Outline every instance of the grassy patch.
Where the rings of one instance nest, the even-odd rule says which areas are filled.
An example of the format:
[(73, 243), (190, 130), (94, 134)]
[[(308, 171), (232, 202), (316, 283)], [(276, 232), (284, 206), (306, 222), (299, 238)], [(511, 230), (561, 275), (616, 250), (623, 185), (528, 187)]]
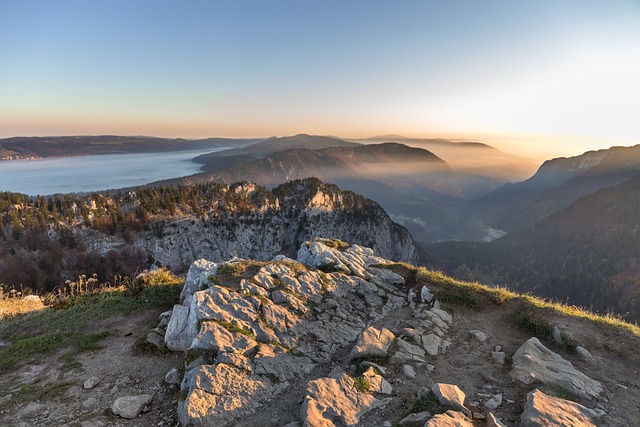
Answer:
[(362, 393), (366, 393), (370, 391), (371, 387), (371, 385), (369, 381), (364, 376), (361, 376), (354, 378), (354, 385), (356, 389), (357, 390)]
[(33, 401), (45, 401), (53, 399), (62, 395), (72, 386), (77, 386), (76, 382), (68, 381), (62, 381), (56, 383), (37, 386), (33, 384), (26, 384), (19, 388), (12, 396), (10, 403), (13, 406), (26, 402)]
[(219, 279), (228, 280), (233, 278), (238, 277), (245, 271), (246, 267), (245, 263), (238, 262), (233, 263), (229, 263), (221, 265), (217, 270), (216, 275)]
[(55, 308), (49, 308), (32, 313), (27, 316), (19, 316), (0, 321), (0, 340), (8, 341), (14, 344), (0, 349), (0, 372), (5, 372), (25, 361), (31, 356), (39, 354), (47, 355), (68, 347), (73, 347), (66, 360), (69, 364), (73, 365), (73, 355), (98, 348), (98, 342), (109, 334), (104, 331), (82, 333), (83, 329), (89, 329), (95, 321), (117, 315), (126, 315), (139, 310), (160, 307), (168, 307), (177, 302), (184, 281), (165, 271), (161, 270), (146, 275), (140, 279), (141, 287), (139, 291), (131, 292), (129, 287), (123, 284), (117, 286), (105, 286), (95, 290), (90, 290), (84, 295), (62, 296)]
[(409, 413), (418, 413), (426, 411), (433, 415), (443, 413), (449, 410), (458, 410), (457, 408), (447, 405), (441, 404), (435, 394), (431, 390), (427, 395), (417, 398), (412, 404), (408, 412)]
[(543, 392), (551, 396), (575, 402), (577, 397), (567, 390), (562, 387), (558, 385), (554, 384), (544, 383), (540, 388)]
[(351, 246), (347, 243), (338, 239), (318, 239), (319, 242), (329, 247), (343, 252)]
[(214, 319), (210, 321), (212, 321), (217, 323), (229, 331), (239, 333), (253, 339), (255, 339), (255, 334), (251, 331), (247, 329), (243, 328), (242, 328), (231, 322), (226, 321), (217, 319)]
[(518, 317), (517, 322), (517, 327), (523, 331), (527, 332), (534, 336), (539, 338), (543, 338), (548, 340), (552, 339), (553, 335), (553, 329), (551, 325), (544, 321), (534, 318), (531, 311), (525, 311)]

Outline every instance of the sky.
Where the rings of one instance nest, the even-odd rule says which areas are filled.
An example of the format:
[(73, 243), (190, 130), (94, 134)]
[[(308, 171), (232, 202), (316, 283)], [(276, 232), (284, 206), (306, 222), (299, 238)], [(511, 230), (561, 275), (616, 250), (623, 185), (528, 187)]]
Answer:
[(23, 136), (108, 134), (180, 137), (263, 137), (310, 133), (355, 138), (389, 134), (426, 138), (445, 138), (483, 141), (511, 153), (545, 157), (579, 154), (587, 150), (640, 143), (640, 1), (608, 0), (452, 1), (330, 1), (292, 0), (288, 1), (42, 0), (0, 0), (0, 137)]

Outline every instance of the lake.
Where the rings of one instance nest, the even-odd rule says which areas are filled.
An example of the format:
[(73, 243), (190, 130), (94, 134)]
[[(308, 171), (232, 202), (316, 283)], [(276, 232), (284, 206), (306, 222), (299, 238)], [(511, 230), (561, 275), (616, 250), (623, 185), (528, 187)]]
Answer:
[(0, 161), (0, 191), (7, 191), (33, 195), (45, 195), (59, 193), (88, 192), (137, 186), (160, 180), (190, 175), (200, 172), (201, 165), (190, 160), (201, 154), (224, 150), (225, 148), (203, 150), (192, 150), (156, 153), (124, 154), (116, 154), (40, 159), (36, 160), (16, 160)]

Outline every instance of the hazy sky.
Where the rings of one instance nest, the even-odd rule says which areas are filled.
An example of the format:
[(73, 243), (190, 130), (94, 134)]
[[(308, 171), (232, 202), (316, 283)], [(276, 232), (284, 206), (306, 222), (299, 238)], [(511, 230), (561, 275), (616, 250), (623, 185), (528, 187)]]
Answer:
[(589, 149), (640, 143), (640, 1), (541, 0), (521, 1), (346, 1), (283, 1), (41, 0), (0, 0), (0, 137), (20, 135), (111, 134), (194, 137), (215, 136), (264, 136), (306, 133), (359, 137), (393, 133), (410, 136), (477, 139), (515, 153), (578, 154)]

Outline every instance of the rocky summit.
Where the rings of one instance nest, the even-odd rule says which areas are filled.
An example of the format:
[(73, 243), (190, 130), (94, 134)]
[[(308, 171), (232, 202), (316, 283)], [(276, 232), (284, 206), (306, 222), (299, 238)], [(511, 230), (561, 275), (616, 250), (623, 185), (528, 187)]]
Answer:
[[(333, 240), (317, 239), (301, 244), (296, 260), (279, 255), (266, 263), (235, 258), (221, 264), (197, 259), (189, 270), (179, 304), (163, 315), (160, 330), (168, 350), (186, 352), (185, 370), (166, 374), (179, 384), (178, 418), (183, 426), (428, 426), (592, 426), (596, 425), (627, 426), (637, 422), (638, 406), (637, 380), (632, 388), (624, 384), (634, 373), (614, 369), (608, 361), (588, 352), (589, 343), (580, 341), (582, 352), (567, 351), (551, 341), (547, 344), (505, 323), (510, 314), (491, 309), (489, 313), (453, 304), (447, 287), (437, 283), (427, 286), (416, 281), (416, 269), (375, 256), (374, 250)], [(565, 339), (581, 340), (582, 335), (569, 322), (561, 324)]]

